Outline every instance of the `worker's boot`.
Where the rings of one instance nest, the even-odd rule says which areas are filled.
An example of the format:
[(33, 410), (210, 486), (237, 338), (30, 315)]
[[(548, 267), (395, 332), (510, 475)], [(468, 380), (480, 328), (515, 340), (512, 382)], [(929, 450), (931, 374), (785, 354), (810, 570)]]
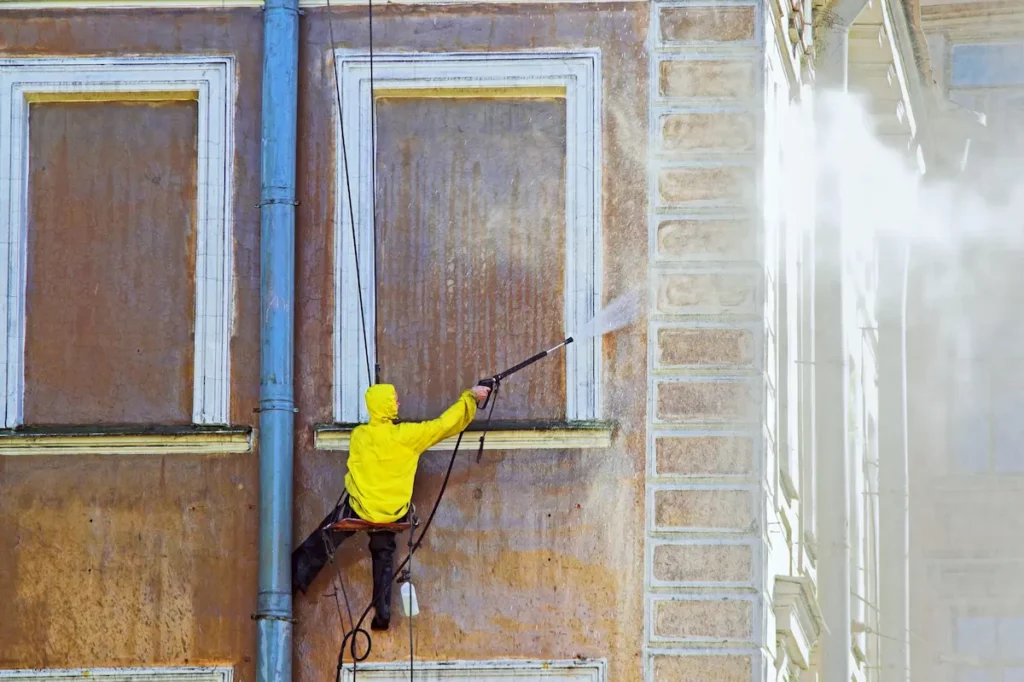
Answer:
[(375, 614), (371, 622), (371, 630), (385, 630), (389, 628), (391, 611), (394, 555), (396, 547), (395, 534), (391, 532), (376, 532), (370, 534), (369, 545), (372, 559), (373, 577), (373, 591), (376, 596), (374, 604)]

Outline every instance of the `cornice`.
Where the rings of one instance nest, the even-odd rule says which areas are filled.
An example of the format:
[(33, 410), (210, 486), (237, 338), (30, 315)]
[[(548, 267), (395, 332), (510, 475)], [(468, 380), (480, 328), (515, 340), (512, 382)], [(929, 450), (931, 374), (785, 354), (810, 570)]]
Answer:
[(988, 2), (948, 4), (923, 7), (921, 11), (922, 28), (928, 33), (945, 33), (955, 42), (973, 41), (986, 42), (998, 42), (1009, 37), (1024, 36), (1024, 4), (1017, 0), (994, 0)]
[[(203, 9), (220, 10), (244, 8), (263, 9), (264, 0), (0, 0), (0, 13), (6, 10), (65, 10), (69, 9), (90, 10), (163, 9)], [(434, 5), (438, 6), (548, 4), (622, 4), (622, 0), (375, 0), (375, 6), (394, 5)], [(333, 7), (355, 6), (366, 7), (366, 0), (330, 0), (329, 4)], [(329, 0), (299, 0), (300, 8), (326, 7)], [(649, 0), (637, 0), (645, 3)]]

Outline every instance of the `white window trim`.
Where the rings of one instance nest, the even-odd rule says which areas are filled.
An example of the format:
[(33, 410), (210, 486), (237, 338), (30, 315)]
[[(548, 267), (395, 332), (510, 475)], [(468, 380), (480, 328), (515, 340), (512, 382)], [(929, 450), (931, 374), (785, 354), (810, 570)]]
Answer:
[[(506, 659), (502, 660), (415, 662), (416, 678), (424, 682), (439, 682), (445, 680), (475, 680), (483, 682), (496, 682), (500, 680), (515, 680), (548, 678), (565, 682), (607, 682), (606, 662), (602, 660), (543, 661)], [(400, 682), (409, 678), (409, 666), (407, 662), (358, 664), (358, 679), (386, 682)], [(343, 668), (339, 682), (349, 682), (354, 679), (352, 666), (348, 664)]]
[(6, 334), (0, 340), (0, 382), (5, 392), (4, 428), (14, 428), (23, 421), (26, 262), (27, 258), (29, 106), (34, 96), (56, 94), (72, 101), (84, 94), (124, 95), (125, 102), (148, 92), (195, 92), (198, 100), (197, 242), (193, 400), (193, 423), (207, 425), (228, 424), (230, 380), (229, 354), (233, 283), (231, 204), (233, 165), (233, 139), (235, 75), (233, 57), (169, 57), (113, 59), (76, 58), (0, 59), (0, 229), (4, 234), (0, 250), (0, 263), (6, 263), (7, 277), (0, 277), (0, 318), (6, 325)]
[(105, 682), (233, 682), (233, 667), (166, 667), (140, 668), (95, 668), (73, 669), (28, 669), (0, 670), (0, 680), (18, 680), (28, 682), (64, 682), (98, 680)]
[[(536, 51), (517, 53), (374, 53), (374, 83), (376, 88), (561, 87), (566, 91), (566, 293), (565, 308), (566, 334), (589, 320), (601, 304), (601, 89), (600, 56), (597, 50), (575, 51)], [(344, 163), (340, 149), (341, 119), (335, 111), (337, 145), (335, 227), (334, 421), (351, 424), (368, 420), (363, 398), (368, 382), (358, 300)], [(373, 149), (371, 137), (371, 108), (368, 53), (338, 49), (334, 54), (344, 104), (344, 121), (353, 203), (370, 359), (374, 357), (375, 304), (372, 197)], [(597, 419), (600, 414), (600, 344), (589, 338), (572, 343), (566, 348), (566, 417), (568, 421)]]

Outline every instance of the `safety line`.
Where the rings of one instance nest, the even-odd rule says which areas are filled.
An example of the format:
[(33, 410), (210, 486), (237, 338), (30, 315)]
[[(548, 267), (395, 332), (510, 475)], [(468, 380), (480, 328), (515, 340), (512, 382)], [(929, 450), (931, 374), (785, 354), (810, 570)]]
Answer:
[[(360, 318), (368, 382), (371, 386), (375, 383), (369, 360), (368, 337), (363, 302), (361, 273), (359, 263), (359, 257), (349, 169), (341, 93), (336, 60), (336, 42), (334, 32), (333, 11), (330, 0), (327, 0), (328, 24), (329, 30), (336, 97), (338, 109), (341, 146), (347, 196), (349, 217), (357, 283), (357, 288)], [(376, 216), (376, 196), (374, 191), (373, 202), (373, 212)], [(371, 101), (372, 97), (372, 66), (371, 68)], [(371, 167), (371, 175), (376, 174)]]

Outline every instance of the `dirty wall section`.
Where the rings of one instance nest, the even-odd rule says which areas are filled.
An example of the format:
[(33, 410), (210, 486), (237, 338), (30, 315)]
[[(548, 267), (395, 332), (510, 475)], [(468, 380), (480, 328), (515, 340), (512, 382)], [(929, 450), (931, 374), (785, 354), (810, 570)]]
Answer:
[[(25, 424), (36, 428), (88, 426), (101, 434), (115, 424), (143, 430), (158, 426), (189, 429), (192, 413), (197, 192), (201, 191), (195, 161), (199, 142), (195, 101), (140, 102), (99, 97), (93, 101), (45, 101), (32, 105), (29, 150)], [(238, 680), (253, 679), (256, 578), (258, 452), (226, 455), (81, 455), (0, 457), (0, 668), (18, 668), (235, 664)], [(259, 375), (259, 121), (262, 15), (256, 10), (183, 12), (0, 12), (2, 57), (88, 57), (136, 55), (234, 55), (237, 97), (228, 106), (234, 118), (233, 197), (234, 319), (231, 353), (230, 423), (242, 427), (255, 425)]]
[[(404, 406), (425, 417), (451, 402), (462, 388), (549, 345), (561, 335), (562, 250), (564, 171), (552, 149), (566, 136), (560, 100), (510, 101), (380, 100), (378, 108), (379, 163), (379, 251), (382, 379), (397, 385)], [(422, 610), (415, 627), (417, 656), (426, 660), (607, 657), (610, 680), (641, 680), (643, 553), (643, 467), (646, 343), (642, 322), (607, 337), (603, 344), (604, 418), (619, 423), (610, 450), (485, 451), (481, 460), (461, 455), (427, 540), (416, 556), (416, 580)], [(606, 4), (511, 7), (382, 8), (374, 12), (375, 51), (461, 52), (599, 48), (601, 52), (603, 265), (604, 300), (644, 285), (646, 266), (646, 4)], [(332, 420), (333, 196), (335, 155), (329, 25), (324, 10), (309, 9), (303, 22), (299, 170), (300, 196), (325, 196), (299, 205), (298, 398), (303, 406), (298, 431), (296, 482), (296, 533), (304, 536), (334, 502), (343, 487), (345, 453), (316, 450), (313, 427)], [(296, 604), (296, 676), (303, 680), (322, 679), (335, 665), (341, 629), (328, 570)], [(504, 419), (561, 418), (564, 390), (562, 359), (551, 358), (510, 379)], [(355, 537), (341, 563), (353, 607), (361, 610), (370, 594), (370, 564), (365, 537)], [(443, 451), (423, 455), (414, 501), (424, 519), (433, 504), (449, 457)], [(336, 9), (333, 29), (340, 48), (366, 49), (367, 27), (364, 8)], [(408, 660), (408, 623), (398, 612), (388, 633), (375, 633), (372, 661)], [(491, 257), (494, 270), (475, 281), (458, 280), (474, 266), (465, 259)], [(448, 300), (436, 292), (454, 281), (461, 290)], [(443, 304), (458, 299), (450, 318), (439, 320)], [(507, 260), (479, 254), (488, 249), (506, 249)], [(508, 323), (515, 322), (507, 338), (494, 334)], [(456, 239), (472, 245), (461, 256)], [(473, 451), (476, 438), (467, 438), (464, 447)]]
[[(77, 456), (0, 458), (0, 593), (12, 616), (0, 620), (0, 667), (234, 664), (240, 681), (253, 678), (258, 452), (243, 455)], [(187, 210), (199, 183), (186, 160), (196, 141), (188, 102), (127, 106), (107, 103), (49, 106), (31, 144), (40, 154), (30, 169), (34, 198), (29, 280), (28, 327), (26, 415), (36, 424), (188, 425), (192, 267), (196, 246), (187, 227), (173, 240), (167, 213)], [(423, 610), (417, 629), (417, 653), (422, 659), (608, 657), (611, 679), (639, 679), (642, 636), (643, 467), (646, 343), (644, 320), (603, 340), (604, 412), (618, 426), (610, 450), (485, 452), (481, 461), (461, 460), (416, 566)], [(606, 300), (644, 283), (646, 268), (646, 5), (606, 4), (551, 7), (417, 10), (388, 8), (377, 13), (377, 46), (380, 50), (466, 51), (601, 48), (603, 291)], [(253, 427), (258, 399), (259, 279), (259, 118), (262, 15), (254, 10), (180, 12), (57, 12), (9, 13), (0, 18), (0, 40), (6, 56), (234, 55), (235, 62), (233, 218), (235, 284), (230, 422)], [(296, 537), (303, 537), (338, 496), (344, 476), (344, 453), (316, 451), (312, 428), (332, 419), (333, 221), (335, 145), (328, 31), (323, 10), (309, 10), (302, 20), (299, 119), (296, 356)], [(538, 175), (508, 230), (508, 249), (535, 269), (510, 276), (512, 293), (489, 300), (507, 310), (542, 310), (524, 337), (480, 340), (497, 354), (502, 343), (526, 350), (557, 327), (555, 296), (544, 284), (543, 270), (560, 280), (559, 264), (546, 253), (566, 245), (533, 240), (526, 227), (535, 220), (551, 233), (560, 227), (552, 209), (566, 189), (547, 147), (563, 137), (557, 100), (543, 100), (529, 114), (501, 102), (466, 108), (443, 105), (422, 122), (397, 106), (383, 113), (394, 123), (391, 144), (405, 155), (395, 170), (391, 211), (395, 228), (414, 223), (429, 242), (452, 249), (428, 213), (411, 220), (400, 202), (432, 196), (430, 187), (403, 195), (402, 172), (415, 168), (417, 140), (403, 126), (416, 122), (424, 137), (445, 129), (437, 121), (462, 120), (479, 140), (500, 141), (505, 129), (522, 136), (523, 155), (501, 145), (479, 179), (494, 197), (503, 171)], [(449, 377), (459, 353), (437, 359), (421, 347), (419, 356), (437, 364), (436, 378), (402, 354), (445, 337), (450, 325), (421, 327), (421, 310), (401, 311), (401, 257), (392, 256), (396, 335), (388, 360), (389, 380), (403, 386), (402, 372), (414, 371), (424, 413), (443, 404), (478, 374)], [(296, 678), (321, 679), (333, 669), (340, 633), (327, 572), (296, 605)], [(524, 395), (508, 404), (509, 417), (535, 417), (528, 410), (556, 410), (565, 385), (543, 386), (562, 369), (557, 360), (529, 375)], [(356, 538), (342, 564), (357, 604), (370, 596), (365, 538)], [(335, 28), (339, 46), (365, 48), (366, 22), (360, 10), (338, 10)], [(423, 457), (415, 502), (429, 510), (443, 472), (443, 452)], [(373, 660), (402, 660), (407, 656), (403, 618), (396, 615), (392, 632), (375, 636)], [(140, 166), (88, 176), (61, 159), (96, 156), (96, 170), (112, 166), (129, 147)], [(467, 158), (450, 137), (416, 179), (441, 170), (436, 159), (466, 165)], [(502, 219), (465, 202), (460, 220), (488, 220), (488, 237), (501, 235)], [(115, 224), (107, 262), (87, 247), (102, 236), (102, 223)], [(73, 274), (80, 287), (39, 273), (58, 269)], [(75, 344), (57, 334), (61, 314), (75, 334)], [(152, 278), (115, 276), (134, 267), (152, 273)], [(482, 337), (489, 330), (472, 314), (466, 321)], [(467, 175), (439, 176), (453, 191)], [(161, 226), (140, 236), (135, 223)], [(83, 202), (80, 216), (63, 203)], [(502, 289), (499, 277), (479, 288)], [(111, 207), (130, 205), (128, 218)], [(103, 314), (80, 315), (91, 304)], [(95, 342), (83, 356), (81, 340)], [(162, 145), (145, 146), (157, 134)]]

